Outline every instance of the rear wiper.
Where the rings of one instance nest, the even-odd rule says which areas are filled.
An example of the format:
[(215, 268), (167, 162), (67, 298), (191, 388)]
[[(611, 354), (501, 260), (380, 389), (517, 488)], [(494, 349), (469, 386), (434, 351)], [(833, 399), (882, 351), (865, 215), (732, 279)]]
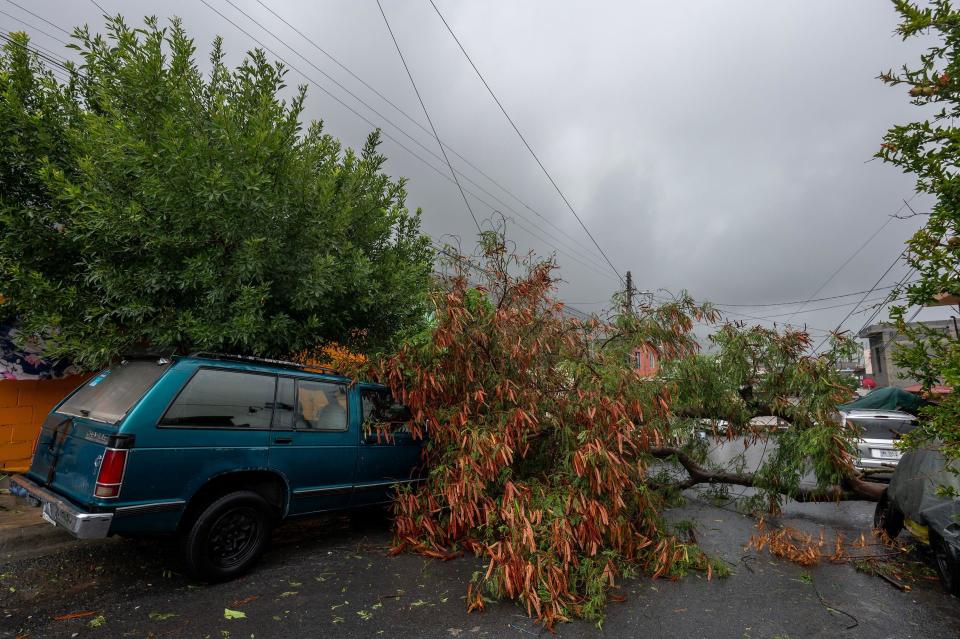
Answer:
[(79, 413), (80, 412), (84, 417), (89, 417), (91, 411), (88, 409), (80, 409)]

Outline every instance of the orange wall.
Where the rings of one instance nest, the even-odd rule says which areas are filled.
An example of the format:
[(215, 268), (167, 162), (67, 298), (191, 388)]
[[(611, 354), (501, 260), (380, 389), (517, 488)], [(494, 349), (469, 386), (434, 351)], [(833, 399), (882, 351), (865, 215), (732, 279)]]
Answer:
[(0, 380), (0, 472), (23, 472), (28, 469), (31, 459), (34, 445), (41, 425), (52, 408), (65, 396), (83, 382), (89, 375), (78, 375), (56, 380)]

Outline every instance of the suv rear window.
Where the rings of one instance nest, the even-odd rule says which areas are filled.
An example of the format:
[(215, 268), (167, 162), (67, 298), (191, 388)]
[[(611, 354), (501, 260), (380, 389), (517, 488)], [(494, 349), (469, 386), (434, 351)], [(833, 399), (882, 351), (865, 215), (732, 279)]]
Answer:
[(894, 419), (866, 418), (848, 418), (848, 420), (862, 432), (862, 437), (869, 439), (894, 439), (896, 435), (901, 435), (911, 431), (917, 426), (917, 422), (912, 420)]
[(108, 424), (117, 424), (169, 367), (168, 363), (160, 365), (157, 360), (126, 361), (115, 367), (100, 373), (88, 382), (65, 402), (57, 412), (73, 416), (84, 417)]

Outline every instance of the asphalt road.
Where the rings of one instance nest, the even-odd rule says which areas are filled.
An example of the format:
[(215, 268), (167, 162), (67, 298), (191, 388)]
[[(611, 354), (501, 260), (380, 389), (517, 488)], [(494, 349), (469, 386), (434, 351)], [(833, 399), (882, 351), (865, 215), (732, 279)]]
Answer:
[[(468, 557), (446, 562), (410, 555), (386, 556), (390, 529), (383, 518), (338, 516), (286, 525), (275, 533), (273, 546), (254, 572), (241, 580), (211, 586), (193, 582), (180, 575), (174, 547), (154, 541), (106, 540), (99, 542), (65, 542), (42, 550), (20, 550), (0, 558), (0, 637), (207, 637), (225, 639), (312, 637), (523, 637), (550, 636), (512, 602), (491, 603), (483, 613), (465, 613), (463, 597), (472, 572), (481, 568), (481, 561)], [(702, 637), (706, 638), (899, 637), (960, 637), (960, 601), (947, 595), (937, 583), (920, 579), (910, 592), (902, 592), (875, 576), (859, 572), (853, 566), (825, 564), (808, 569), (744, 548), (756, 522), (731, 510), (691, 499), (686, 506), (669, 511), (671, 521), (692, 520), (701, 547), (727, 561), (734, 574), (710, 581), (696, 573), (675, 582), (640, 578), (622, 583), (625, 603), (611, 603), (602, 629), (581, 621), (557, 626), (558, 637)], [(852, 502), (837, 505), (795, 505), (786, 512), (783, 522), (813, 531), (839, 528), (850, 538), (869, 528), (874, 504)], [(244, 618), (225, 619), (225, 609), (242, 612)], [(63, 620), (56, 617), (93, 611), (93, 615)]]

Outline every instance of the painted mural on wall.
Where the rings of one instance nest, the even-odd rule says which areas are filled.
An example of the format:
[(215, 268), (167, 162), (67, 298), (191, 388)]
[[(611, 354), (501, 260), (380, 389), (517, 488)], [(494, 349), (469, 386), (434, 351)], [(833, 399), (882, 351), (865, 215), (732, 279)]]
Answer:
[(15, 345), (17, 330), (13, 324), (0, 324), (0, 379), (16, 380), (58, 379), (79, 373), (79, 369), (65, 362), (52, 363), (44, 359), (39, 355), (43, 352), (43, 343), (35, 340), (30, 341), (22, 348)]

